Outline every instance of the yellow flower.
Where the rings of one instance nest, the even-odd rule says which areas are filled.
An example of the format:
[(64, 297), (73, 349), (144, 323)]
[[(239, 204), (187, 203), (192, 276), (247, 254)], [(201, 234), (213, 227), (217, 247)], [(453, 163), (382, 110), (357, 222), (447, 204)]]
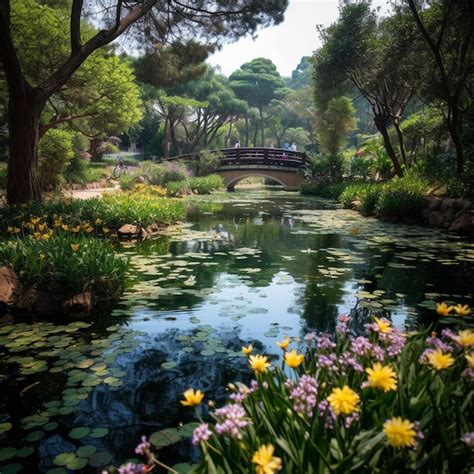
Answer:
[(350, 414), (358, 410), (358, 404), (360, 400), (359, 395), (351, 389), (346, 385), (342, 389), (338, 388), (334, 388), (331, 394), (327, 398), (336, 415), (343, 414)]
[(284, 337), (286, 338), (281, 342), (277, 342), (277, 344), (283, 351), (287, 351), (286, 350), (291, 341), (290, 340), (288, 337)]
[(441, 349), (437, 349), (437, 350), (430, 352), (427, 356), (428, 361), (432, 367), (439, 371), (447, 368), (454, 364), (455, 360), (450, 354), (444, 354)]
[(70, 244), (70, 246), (73, 252), (76, 252), (78, 250), (79, 246), (79, 244)]
[(304, 355), (302, 354), (298, 354), (296, 350), (294, 349), (290, 352), (286, 352), (285, 355), (285, 362), (289, 367), (296, 368), (302, 363), (304, 359)]
[(253, 348), (251, 344), (246, 347), (242, 347), (242, 352), (247, 356), (252, 352)]
[(38, 218), (31, 218), (30, 220), (31, 224), (35, 225), (39, 223), (40, 221), (40, 219)]
[(467, 305), (456, 304), (453, 308), (457, 315), (462, 316), (466, 316), (470, 314), (471, 312), (470, 307)]
[(391, 331), (391, 327), (390, 322), (384, 319), (374, 318), (375, 323), (381, 333), (387, 333)]
[(272, 474), (282, 469), (281, 459), (273, 456), (274, 451), (274, 447), (271, 443), (267, 445), (262, 445), (253, 455), (252, 459), (252, 463), (256, 465), (255, 469), (257, 474)]
[(468, 363), (471, 368), (474, 368), (474, 353), (469, 353), (471, 354), (466, 354), (465, 357)]
[(106, 227), (103, 227), (102, 230), (103, 233), (106, 234), (110, 232), (110, 229)]
[(71, 232), (76, 233), (80, 232), (81, 228), (79, 225), (78, 226), (71, 228)]
[(45, 233), (44, 235), (43, 233), (42, 239), (45, 241), (49, 240), (51, 236), (51, 234), (49, 233)]
[(181, 404), (184, 406), (195, 406), (199, 405), (204, 397), (204, 392), (203, 394), (200, 390), (188, 389), (188, 390), (184, 392), (183, 397), (184, 395), (185, 400), (181, 400)]
[(252, 354), (249, 358), (249, 363), (252, 369), (256, 372), (262, 373), (266, 372), (268, 368), (271, 364), (269, 363), (267, 358), (266, 356), (258, 355), (252, 356)]
[(41, 231), (41, 232), (45, 230), (46, 227), (45, 224), (39, 224), (38, 227), (39, 231)]
[(382, 366), (382, 363), (377, 362), (371, 368), (367, 368), (366, 371), (368, 375), (368, 384), (370, 387), (379, 388), (386, 392), (391, 390), (395, 390), (397, 386), (397, 377), (395, 371), (389, 366)]
[(102, 223), (103, 221), (99, 218), (97, 218), (95, 222), (97, 225), (103, 224)]
[(7, 228), (7, 232), (10, 233), (14, 232), (13, 231), (13, 227), (9, 226)]
[(61, 224), (61, 226), (62, 230), (67, 231), (69, 230), (69, 226), (66, 224)]
[(459, 331), (458, 334), (456, 341), (457, 340), (458, 344), (462, 346), (463, 347), (467, 347), (474, 346), (474, 332), (469, 329), (465, 329), (467, 330)]
[(444, 302), (442, 303), (437, 303), (436, 306), (436, 312), (441, 316), (448, 316), (453, 309), (453, 306), (449, 306), (445, 303)]
[(37, 232), (34, 232), (33, 235), (36, 240), (39, 240), (41, 237), (41, 233)]
[(17, 234), (21, 232), (21, 229), (17, 227), (14, 227), (13, 229), (13, 233)]
[(416, 434), (413, 423), (408, 420), (404, 420), (400, 417), (393, 417), (385, 422), (383, 426), (383, 431), (387, 438), (390, 445), (396, 448), (409, 447), (414, 446)]

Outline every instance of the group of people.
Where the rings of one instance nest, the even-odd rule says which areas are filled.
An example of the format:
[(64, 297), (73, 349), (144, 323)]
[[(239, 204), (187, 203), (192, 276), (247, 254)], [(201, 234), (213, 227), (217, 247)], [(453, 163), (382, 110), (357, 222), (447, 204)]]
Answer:
[[(287, 142), (286, 142), (283, 147), (284, 150), (297, 151), (297, 145), (294, 141), (291, 145)], [(234, 148), (239, 148), (241, 147), (240, 140), (237, 140), (235, 143)], [(275, 148), (274, 144), (272, 143), (270, 147), (273, 148)]]

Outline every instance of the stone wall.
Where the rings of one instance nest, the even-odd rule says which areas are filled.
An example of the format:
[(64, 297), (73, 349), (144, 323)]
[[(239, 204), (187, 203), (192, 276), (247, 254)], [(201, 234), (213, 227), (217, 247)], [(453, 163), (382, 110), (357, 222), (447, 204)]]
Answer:
[(451, 231), (469, 235), (472, 238), (474, 238), (474, 209), (471, 201), (460, 199), (446, 198), (442, 198), (434, 196), (424, 196), (424, 208), (422, 212), (422, 217), (426, 226), (442, 228)]

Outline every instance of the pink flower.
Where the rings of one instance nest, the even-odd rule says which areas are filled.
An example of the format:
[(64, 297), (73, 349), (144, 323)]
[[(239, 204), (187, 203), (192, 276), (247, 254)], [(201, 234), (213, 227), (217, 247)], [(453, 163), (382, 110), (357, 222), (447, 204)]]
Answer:
[(193, 432), (193, 436), (192, 441), (193, 445), (197, 446), (202, 441), (206, 441), (212, 436), (212, 432), (209, 430), (209, 426), (207, 423), (203, 423), (198, 426)]

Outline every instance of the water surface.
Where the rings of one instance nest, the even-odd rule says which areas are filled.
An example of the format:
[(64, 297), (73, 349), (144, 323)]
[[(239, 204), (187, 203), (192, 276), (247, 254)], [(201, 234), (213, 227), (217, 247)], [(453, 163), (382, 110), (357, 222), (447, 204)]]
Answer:
[(186, 225), (161, 237), (135, 245), (124, 246), (121, 251), (133, 261), (133, 284), (110, 315), (99, 314), (97, 323), (28, 322), (0, 327), (0, 466), (0, 472), (69, 472), (96, 472), (102, 464), (119, 463), (135, 456), (133, 450), (141, 435), (155, 433), (167, 428), (182, 426), (179, 430), (164, 431), (153, 439), (160, 445), (159, 458), (171, 465), (196, 462), (198, 454), (189, 441), (193, 412), (178, 405), (182, 392), (191, 386), (205, 391), (207, 400), (224, 401), (226, 383), (236, 380), (249, 381), (251, 375), (240, 349), (251, 342), (257, 351), (279, 357), (276, 341), (288, 336), (299, 339), (308, 331), (333, 332), (337, 314), (351, 314), (358, 317), (383, 314), (400, 327), (412, 327), (432, 321), (436, 301), (443, 301), (473, 305), (472, 284), (474, 245), (456, 236), (431, 229), (388, 224), (341, 209), (335, 202), (304, 198), (289, 192), (244, 192), (192, 198)]

